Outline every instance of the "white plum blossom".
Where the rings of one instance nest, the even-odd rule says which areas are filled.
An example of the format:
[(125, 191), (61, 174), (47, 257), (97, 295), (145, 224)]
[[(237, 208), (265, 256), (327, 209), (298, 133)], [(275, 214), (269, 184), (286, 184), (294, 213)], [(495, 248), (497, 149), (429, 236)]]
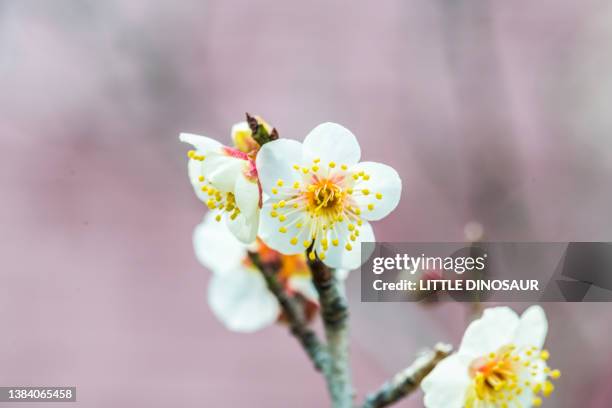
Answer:
[(232, 137), (236, 147), (225, 146), (213, 139), (207, 137), (186, 133), (180, 134), (180, 140), (192, 145), (195, 149), (188, 152), (189, 161), (188, 166), (189, 178), (199, 199), (205, 203), (211, 211), (216, 212), (216, 220), (220, 221), (224, 218), (229, 229), (243, 243), (252, 243), (256, 238), (259, 222), (261, 196), (254, 159), (258, 145), (250, 136), (250, 131), (245, 121), (232, 127)]
[(397, 206), (401, 193), (401, 180), (396, 171), (389, 166), (372, 162), (359, 162), (361, 154), (360, 147), (354, 135), (347, 129), (335, 123), (325, 123), (318, 126), (307, 135), (303, 144), (293, 140), (281, 139), (265, 144), (258, 153), (256, 161), (259, 178), (264, 194), (259, 235), (267, 245), (284, 254), (294, 254), (301, 253), (310, 248), (309, 256), (316, 256), (328, 265), (335, 268), (355, 269), (361, 264), (360, 242), (374, 242), (374, 234), (369, 222), (383, 218)]
[(213, 273), (208, 290), (208, 302), (214, 314), (230, 330), (241, 332), (253, 332), (275, 323), (281, 316), (281, 309), (275, 296), (269, 291), (262, 273), (253, 265), (248, 256), (248, 250), (257, 252), (261, 260), (265, 262), (273, 261), (281, 266), (277, 277), (290, 295), (298, 293), (304, 297), (305, 307), (316, 310), (318, 298), (311, 279), (311, 275), (305, 261), (305, 255), (284, 256), (268, 248), (259, 240), (248, 246), (240, 242), (221, 224), (214, 220), (215, 215), (209, 212), (202, 223), (195, 228), (193, 239), (196, 258)]
[(441, 361), (422, 382), (422, 388), (425, 393), (425, 407), (430, 408), (509, 408), (513, 407), (520, 408), (539, 407), (542, 403), (542, 396), (547, 397), (553, 392), (554, 386), (550, 380), (560, 377), (560, 370), (551, 370), (547, 364), (549, 352), (543, 349), (548, 327), (547, 319), (541, 306), (531, 306), (520, 317), (508, 307), (501, 307), (486, 309), (481, 318), (472, 322), (466, 330), (458, 352)]

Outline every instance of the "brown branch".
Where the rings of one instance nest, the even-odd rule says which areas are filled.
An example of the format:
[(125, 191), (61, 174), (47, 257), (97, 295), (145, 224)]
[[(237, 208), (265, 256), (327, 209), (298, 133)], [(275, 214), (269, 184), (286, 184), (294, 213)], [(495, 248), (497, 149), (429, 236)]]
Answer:
[(311, 260), (307, 253), (308, 264), (313, 276), (313, 282), (318, 293), (321, 307), (321, 313), (325, 329), (330, 358), (329, 377), (328, 385), (333, 402), (333, 408), (347, 408), (352, 406), (353, 393), (351, 384), (349, 363), (348, 314), (348, 306), (341, 283), (337, 281), (333, 271), (317, 258)]
[(432, 351), (431, 349), (425, 351), (416, 359), (412, 365), (395, 375), (393, 378), (382, 385), (379, 390), (367, 396), (362, 408), (380, 408), (388, 406), (394, 403), (408, 395), (417, 389), (423, 379), (434, 369), (436, 365), (450, 354), (452, 350), (452, 346), (445, 344), (437, 344)]
[(292, 334), (300, 343), (312, 361), (316, 369), (324, 372), (328, 363), (329, 357), (326, 348), (319, 340), (315, 332), (308, 327), (305, 320), (303, 312), (293, 299), (289, 297), (282, 286), (276, 278), (276, 274), (277, 268), (273, 265), (263, 263), (257, 253), (249, 252), (249, 257), (252, 262), (262, 273), (266, 281), (268, 288), (276, 297), (285, 315)]

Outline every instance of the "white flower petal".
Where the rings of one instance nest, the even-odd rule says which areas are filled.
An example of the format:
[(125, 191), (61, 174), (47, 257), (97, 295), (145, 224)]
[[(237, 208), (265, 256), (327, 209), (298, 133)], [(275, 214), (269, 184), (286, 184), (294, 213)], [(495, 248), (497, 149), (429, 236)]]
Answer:
[(496, 352), (502, 346), (511, 344), (514, 339), (514, 335), (519, 323), (519, 319), (516, 313), (511, 309), (507, 307), (498, 307), (494, 308), (485, 309), (482, 317), (474, 321), (470, 324), (465, 332), (459, 351), (460, 354), (470, 356), (475, 358), (486, 355), (491, 352)]
[(183, 142), (190, 144), (195, 147), (198, 151), (198, 153), (205, 153), (212, 150), (218, 150), (222, 147), (221, 143), (211, 138), (194, 134), (186, 133), (181, 133), (178, 138)]
[(193, 243), (196, 257), (202, 265), (206, 267), (215, 273), (223, 274), (240, 266), (242, 261), (246, 256), (246, 249), (222, 223), (215, 221), (215, 214), (208, 212), (205, 216), (203, 222), (198, 225), (194, 230), (193, 237)]
[(548, 322), (544, 310), (539, 305), (533, 305), (526, 310), (521, 316), (514, 338), (514, 342), (518, 348), (524, 346), (531, 347), (535, 347), (539, 349), (543, 347), (547, 333), (548, 327)]
[(278, 318), (280, 311), (279, 305), (273, 294), (268, 290), (263, 276), (257, 271), (240, 268), (223, 275), (213, 275), (209, 286), (208, 295), (209, 304), (214, 313), (225, 325), (230, 330), (241, 332), (252, 332), (273, 324)]
[[(359, 179), (353, 186), (353, 196), (362, 211), (362, 218), (369, 220), (379, 220), (383, 218), (396, 208), (399, 202), (401, 196), (402, 186), (401, 180), (397, 172), (391, 167), (383, 164), (372, 162), (363, 162), (353, 166), (350, 170), (354, 173), (358, 173), (362, 171), (369, 176), (368, 180)], [(371, 211), (367, 206), (372, 204)], [(362, 193), (365, 188), (367, 195)]]
[(345, 280), (348, 278), (349, 274), (350, 271), (346, 269), (336, 269), (335, 272), (336, 279), (341, 280)]
[[(288, 213), (290, 210), (281, 211), (273, 208), (274, 203), (272, 199), (265, 202), (261, 211), (261, 218), (259, 230), (259, 235), (266, 245), (279, 252), (287, 255), (304, 253), (305, 249), (303, 243), (308, 237), (309, 226), (306, 222), (298, 229), (298, 222), (304, 217), (304, 213), (300, 211), (293, 212), (292, 214)], [(286, 219), (282, 224), (279, 220), (280, 214), (287, 214)], [(285, 234), (279, 231), (282, 225), (288, 226)], [(295, 244), (291, 243), (292, 238), (296, 238)], [(270, 214), (276, 213), (275, 218)]]
[(247, 122), (243, 121), (236, 124), (232, 126), (231, 133), (233, 144), (235, 148), (242, 152), (249, 152), (257, 150), (259, 148), (259, 144), (252, 138), (252, 132)]
[(318, 302), (318, 293), (315, 288), (311, 277), (307, 276), (291, 276), (288, 281), (288, 286), (293, 290), (301, 294), (308, 299), (314, 302)]
[[(362, 265), (361, 242), (375, 242), (375, 238), (373, 230), (370, 224), (365, 220), (359, 229), (360, 233), (353, 242), (349, 238), (350, 234), (348, 231), (346, 222), (338, 223), (336, 231), (337, 235), (332, 232), (328, 233), (327, 237), (329, 244), (326, 252), (319, 245), (317, 252), (325, 252), (325, 258), (323, 262), (329, 266), (334, 268), (352, 270), (357, 268)], [(339, 242), (338, 246), (332, 245), (332, 239), (337, 238)], [(349, 242), (352, 248), (350, 251), (345, 248)]]
[(241, 174), (236, 180), (234, 191), (236, 203), (241, 212), (247, 216), (251, 216), (259, 210), (260, 194), (258, 185), (255, 180), (250, 180)]
[(231, 134), (233, 138), (237, 133), (244, 132), (251, 133), (251, 129), (246, 121), (243, 121), (236, 123), (232, 126), (231, 130)]
[(200, 200), (205, 202), (208, 198), (207, 193), (202, 191), (201, 187), (205, 184), (200, 181), (199, 177), (204, 175), (202, 167), (202, 162), (196, 160), (190, 159), (188, 162), (188, 175), (193, 188), (196, 195)]
[(257, 155), (256, 164), (259, 180), (262, 186), (263, 191), (272, 196), (272, 189), (278, 188), (277, 183), (279, 179), (283, 180), (284, 186), (289, 186), (296, 181), (301, 181), (301, 174), (292, 167), (295, 165), (300, 165), (302, 161), (302, 146), (299, 142), (288, 139), (279, 139), (274, 141), (264, 144)]
[(226, 216), (226, 225), (233, 235), (241, 242), (246, 245), (253, 243), (256, 239), (259, 226), (259, 219), (260, 215), (258, 210), (250, 214), (240, 213), (233, 221), (230, 216)]
[(463, 408), (467, 390), (470, 384), (471, 380), (468, 373), (468, 363), (461, 355), (453, 354), (440, 362), (422, 382), (421, 386), (425, 394), (424, 401), (425, 407), (430, 408)]
[(304, 141), (304, 163), (308, 165), (315, 159), (320, 159), (323, 166), (327, 166), (329, 162), (333, 162), (350, 166), (355, 164), (359, 161), (361, 153), (360, 147), (358, 142), (354, 135), (346, 128), (336, 123), (327, 122), (319, 125), (312, 130), (306, 137)]
[[(518, 395), (516, 395), (513, 401), (514, 402), (514, 406), (524, 408), (531, 408), (533, 405), (533, 400), (535, 396), (531, 387), (522, 387), (522, 392)], [(525, 380), (535, 381), (535, 378), (531, 377), (526, 377)]]
[(224, 192), (234, 192), (234, 187), (238, 178), (243, 177), (248, 165), (247, 161), (220, 153), (209, 153), (202, 162), (202, 169), (205, 179), (216, 188)]

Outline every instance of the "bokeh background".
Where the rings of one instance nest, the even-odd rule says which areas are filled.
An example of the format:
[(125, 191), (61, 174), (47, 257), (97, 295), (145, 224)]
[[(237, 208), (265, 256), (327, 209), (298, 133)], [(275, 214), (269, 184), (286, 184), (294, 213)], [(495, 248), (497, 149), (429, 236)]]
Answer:
[[(500, 2), (469, 0), (308, 1), (134, 0), (0, 0), (0, 385), (77, 385), (79, 403), (65, 406), (100, 407), (321, 407), (329, 405), (323, 382), (283, 327), (274, 327), (252, 335), (230, 334), (212, 315), (204, 298), (210, 273), (197, 264), (192, 253), (191, 232), (204, 213), (186, 178), (186, 147), (178, 142), (178, 132), (189, 131), (229, 141), (229, 128), (248, 111), (264, 116), (285, 137), (300, 139), (318, 123), (331, 120), (348, 126), (360, 139), (365, 159), (389, 163), (401, 173), (404, 185), (402, 201), (394, 214), (374, 226), (379, 239), (390, 241), (464, 240), (466, 225), (481, 225), (488, 240), (612, 240), (611, 193), (612, 160), (612, 4), (598, 0), (557, 0)], [(352, 364), (360, 397), (412, 361), (415, 351), (441, 340), (458, 344), (468, 319), (465, 307), (454, 303), (426, 308), (415, 304), (360, 304), (358, 273), (348, 279), (352, 310)], [(545, 304), (551, 323), (551, 363), (565, 373), (547, 407), (610, 407), (612, 359), (610, 304)], [(397, 406), (422, 407), (420, 392)]]

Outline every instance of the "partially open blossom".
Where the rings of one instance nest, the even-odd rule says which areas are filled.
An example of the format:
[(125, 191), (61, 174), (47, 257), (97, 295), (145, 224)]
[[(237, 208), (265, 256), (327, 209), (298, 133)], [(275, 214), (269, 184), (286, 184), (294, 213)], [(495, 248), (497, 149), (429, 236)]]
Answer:
[(262, 262), (280, 265), (277, 277), (290, 296), (299, 296), (306, 311), (316, 309), (318, 299), (304, 255), (285, 256), (267, 247), (259, 240), (248, 246), (238, 241), (225, 227), (214, 220), (215, 214), (208, 213), (201, 224), (196, 227), (193, 240), (196, 256), (201, 263), (213, 272), (208, 292), (208, 302), (215, 315), (232, 331), (249, 332), (258, 330), (274, 323), (281, 317), (281, 309), (275, 296), (269, 291), (263, 275), (252, 263), (248, 255), (248, 250), (257, 252)]
[(265, 144), (257, 156), (257, 169), (265, 197), (259, 234), (266, 244), (284, 254), (299, 254), (310, 248), (310, 257), (317, 256), (330, 267), (352, 269), (361, 265), (360, 242), (374, 242), (374, 233), (368, 221), (379, 220), (391, 212), (398, 204), (401, 192), (401, 181), (396, 171), (389, 166), (372, 162), (359, 162), (361, 154), (359, 145), (354, 135), (344, 127), (333, 123), (325, 123), (318, 126), (307, 135), (303, 144), (293, 140), (281, 139)]
[(551, 370), (547, 364), (549, 352), (543, 349), (548, 325), (544, 310), (539, 306), (531, 306), (519, 317), (515, 312), (506, 307), (486, 309), (482, 317), (470, 324), (465, 333), (459, 351), (443, 360), (422, 382), (422, 387), (425, 393), (425, 407), (430, 408), (498, 408), (521, 408), (538, 407), (542, 405), (543, 399), (553, 392), (554, 386), (550, 380), (558, 378), (561, 373), (557, 370)]
[(188, 175), (196, 194), (208, 207), (212, 211), (216, 213), (215, 217), (218, 222), (224, 219), (228, 227), (239, 240), (244, 243), (250, 243), (255, 240), (259, 224), (259, 216), (261, 200), (261, 196), (254, 159), (258, 146), (256, 142), (250, 137), (250, 130), (245, 121), (232, 127), (232, 138), (236, 147), (228, 147), (208, 137), (185, 133), (180, 134), (180, 140), (192, 145), (194, 149), (189, 151)]

